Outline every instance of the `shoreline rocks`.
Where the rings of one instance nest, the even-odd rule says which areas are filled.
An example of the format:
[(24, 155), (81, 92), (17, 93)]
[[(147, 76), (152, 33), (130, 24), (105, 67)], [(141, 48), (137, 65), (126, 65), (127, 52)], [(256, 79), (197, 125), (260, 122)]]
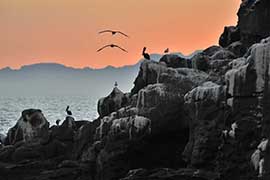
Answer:
[(0, 179), (13, 180), (17, 179), (28, 180), (40, 179), (73, 180), (116, 180), (163, 179), (210, 180), (253, 180), (259, 177), (263, 180), (268, 180), (270, 172), (270, 150), (269, 143), (263, 143), (270, 138), (270, 102), (269, 78), (270, 56), (270, 27), (268, 22), (269, 18), (270, 0), (243, 0), (238, 13), (239, 21), (237, 26), (225, 27), (224, 32), (220, 38), (220, 46), (212, 46), (199, 53), (190, 59), (185, 59), (173, 54), (167, 54), (162, 57), (159, 62), (149, 61), (143, 61), (130, 93), (124, 93), (116, 86), (109, 95), (99, 100), (98, 105), (98, 112), (100, 117), (90, 122), (86, 121), (77, 121), (69, 115), (61, 125), (50, 127), (41, 110), (35, 109), (24, 110), (16, 125), (9, 130), (7, 137), (1, 136), (0, 157)]

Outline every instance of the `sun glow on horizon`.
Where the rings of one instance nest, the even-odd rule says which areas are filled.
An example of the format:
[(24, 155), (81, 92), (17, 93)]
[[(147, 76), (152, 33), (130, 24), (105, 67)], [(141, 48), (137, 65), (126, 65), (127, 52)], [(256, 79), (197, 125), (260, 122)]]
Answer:
[[(174, 52), (180, 52), (186, 55), (191, 53), (196, 50), (205, 49), (211, 45), (218, 44), (218, 39), (223, 30), (224, 26), (237, 24), (237, 11), (241, 1), (235, 0), (218, 1), (214, 0), (149, 0), (145, 1), (141, 0), (120, 0), (116, 1), (108, 0), (49, 0), (45, 1), (27, 0), (2, 0), (0, 3), (0, 22), (1, 26), (0, 33), (0, 68), (8, 66), (14, 68), (18, 68), (26, 64), (31, 64), (45, 62), (53, 62), (75, 67), (86, 67), (101, 68), (109, 65), (120, 66), (134, 64), (141, 58), (141, 51), (144, 46), (148, 47), (148, 53), (161, 53), (167, 48)], [(111, 43), (118, 44), (128, 50), (129, 53), (124, 53), (117, 49), (107, 49), (96, 54), (96, 50), (106, 44)], [(98, 35), (98, 32), (104, 29), (110, 29), (121, 30), (132, 37), (127, 38), (118, 35), (114, 36), (107, 34)]]

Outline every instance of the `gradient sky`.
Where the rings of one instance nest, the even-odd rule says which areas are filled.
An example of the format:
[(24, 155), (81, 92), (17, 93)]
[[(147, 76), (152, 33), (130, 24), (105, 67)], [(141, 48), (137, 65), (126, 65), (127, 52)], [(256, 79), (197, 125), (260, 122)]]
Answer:
[[(18, 68), (22, 65), (44, 62), (54, 62), (76, 67), (89, 67), (100, 68), (108, 65), (119, 66), (136, 63), (141, 57), (141, 49), (147, 45), (149, 53), (161, 53), (168, 47), (173, 51), (188, 54), (198, 49), (204, 49), (211, 45), (218, 43), (218, 39), (225, 25), (235, 25), (237, 22), (237, 13), (241, 0), (0, 0), (0, 68), (8, 66), (14, 68)], [(132, 37), (128, 39), (121, 36), (102, 35), (98, 35), (97, 32), (108, 28), (121, 30), (130, 35)], [(96, 50), (105, 44), (114, 42), (127, 49), (130, 53), (124, 53), (117, 49), (107, 49), (100, 53), (96, 53)]]

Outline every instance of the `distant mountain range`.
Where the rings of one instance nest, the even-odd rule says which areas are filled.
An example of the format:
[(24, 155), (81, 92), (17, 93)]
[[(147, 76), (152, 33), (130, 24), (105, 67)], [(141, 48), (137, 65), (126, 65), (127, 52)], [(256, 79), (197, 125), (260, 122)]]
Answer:
[[(86, 95), (96, 97), (106, 96), (112, 89), (115, 81), (117, 81), (120, 89), (127, 93), (133, 87), (133, 82), (138, 73), (140, 64), (142, 60), (140, 60), (137, 64), (120, 67), (107, 66), (106, 68), (100, 69), (85, 68), (79, 69), (65, 66), (61, 64), (51, 63), (42, 63), (22, 66), (19, 70), (14, 70), (8, 67), (6, 68), (0, 69), (0, 96), (25, 96), (64, 95)], [(163, 56), (160, 54), (151, 54), (151, 59), (157, 61)], [(189, 56), (184, 56), (180, 53), (173, 53), (180, 56), (189, 58), (199, 52), (197, 51)]]

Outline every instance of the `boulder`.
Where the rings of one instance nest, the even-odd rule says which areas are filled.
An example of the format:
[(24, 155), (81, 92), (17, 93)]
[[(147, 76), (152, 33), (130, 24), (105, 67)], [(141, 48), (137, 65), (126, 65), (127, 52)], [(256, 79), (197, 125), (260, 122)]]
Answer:
[(146, 61), (146, 60), (141, 63), (139, 72), (134, 82), (134, 86), (131, 91), (131, 96), (138, 93), (140, 89), (144, 88), (145, 87), (150, 84), (154, 84), (159, 82), (160, 75), (168, 69), (166, 65), (166, 64), (156, 62), (152, 61)]
[(234, 59), (236, 56), (230, 51), (226, 49), (221, 49), (217, 51), (210, 57), (211, 60), (215, 60), (220, 59), (218, 60), (229, 59)]
[(168, 66), (166, 67), (179, 68), (184, 67), (188, 67), (188, 60), (179, 56), (175, 54), (167, 54), (165, 55), (161, 58), (159, 62), (163, 62)]
[(15, 126), (8, 131), (7, 138), (8, 138), (6, 144), (15, 144), (15, 143), (20, 141), (29, 142), (39, 142), (43, 139), (48, 137), (49, 123), (44, 116), (41, 110), (35, 109), (28, 109), (23, 111), (21, 116)]
[(199, 53), (194, 56), (191, 60), (192, 64), (192, 68), (197, 69), (203, 71), (207, 71), (209, 67), (209, 56), (208, 56), (202, 52), (203, 53)]
[(211, 46), (207, 48), (203, 51), (204, 54), (210, 57), (218, 51), (224, 48), (222, 48), (222, 47), (214, 45), (215, 46)]
[(106, 97), (102, 98), (98, 101), (98, 112), (101, 118), (102, 117), (103, 117), (115, 111), (116, 111), (122, 107), (128, 105), (129, 101), (129, 94), (124, 94), (121, 90), (116, 87), (115, 87), (111, 93)]
[(50, 133), (51, 139), (56, 139), (63, 142), (70, 141), (68, 142), (73, 142), (76, 128), (77, 128), (76, 126), (75, 119), (73, 117), (69, 116), (67, 116), (63, 123), (59, 126), (54, 126), (50, 129)]

